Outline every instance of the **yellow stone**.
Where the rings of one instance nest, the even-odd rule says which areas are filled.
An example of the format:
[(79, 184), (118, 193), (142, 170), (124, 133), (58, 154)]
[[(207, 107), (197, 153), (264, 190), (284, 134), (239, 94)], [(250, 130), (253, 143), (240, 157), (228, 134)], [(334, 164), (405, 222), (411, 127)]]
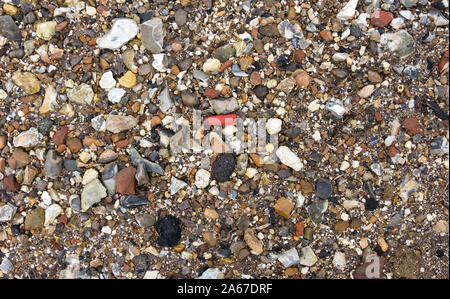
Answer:
[(16, 6), (6, 3), (3, 5), (3, 9), (6, 13), (7, 14), (11, 16), (12, 16), (16, 15), (19, 11), (19, 10)]
[(294, 206), (291, 201), (288, 198), (282, 197), (278, 199), (274, 207), (276, 212), (280, 215), (288, 219), (290, 218), (290, 214), (294, 208)]
[(119, 84), (124, 87), (127, 88), (133, 88), (137, 83), (135, 74), (130, 71), (127, 71), (119, 80)]

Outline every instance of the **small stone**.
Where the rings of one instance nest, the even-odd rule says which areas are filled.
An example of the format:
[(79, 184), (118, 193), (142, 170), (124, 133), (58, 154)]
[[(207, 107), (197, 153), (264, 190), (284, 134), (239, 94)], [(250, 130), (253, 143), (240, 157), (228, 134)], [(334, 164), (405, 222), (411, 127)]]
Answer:
[(148, 214), (136, 214), (135, 217), (136, 220), (140, 227), (141, 226), (143, 228), (149, 228), (153, 226), (156, 222), (156, 218), (152, 215)]
[(310, 267), (314, 265), (317, 261), (318, 260), (311, 247), (308, 246), (301, 249), (301, 251), (299, 263), (304, 266)]
[(358, 0), (351, 0), (347, 2), (347, 3), (340, 11), (336, 16), (338, 19), (345, 20), (349, 20), (353, 18), (355, 14), (358, 3)]
[(431, 142), (431, 144), (429, 150), (429, 151), (431, 155), (436, 155), (441, 156), (447, 154), (449, 154), (449, 144), (448, 140), (444, 137), (440, 136), (436, 136)]
[(221, 62), (223, 63), (230, 59), (231, 58), (236, 54), (236, 52), (235, 48), (231, 45), (225, 45), (223, 46), (218, 48), (214, 50), (212, 56), (217, 59)]
[(155, 17), (141, 24), (140, 28), (142, 36), (141, 37), (142, 43), (146, 49), (150, 51), (153, 54), (158, 54), (162, 52), (163, 48), (164, 38), (166, 34), (163, 23), (161, 19)]
[(335, 267), (339, 269), (344, 270), (346, 266), (346, 260), (345, 253), (338, 251), (337, 250), (334, 256), (333, 261), (334, 262), (332, 262)]
[(101, 153), (99, 157), (99, 163), (108, 163), (113, 161), (118, 158), (118, 154), (112, 150), (111, 149), (107, 149)]
[(290, 77), (283, 80), (277, 85), (276, 89), (282, 91), (286, 94), (289, 94), (295, 86), (296, 84), (296, 80)]
[(17, 207), (9, 203), (6, 204), (0, 207), (0, 223), (5, 222), (11, 221), (13, 218), (17, 210)]
[(135, 21), (131, 19), (123, 18), (118, 18), (113, 24), (111, 30), (106, 33), (105, 35), (100, 38), (97, 38), (97, 44), (100, 48), (115, 49), (119, 49), (125, 44), (136, 36), (138, 32), (138, 27)]
[(83, 146), (81, 142), (78, 138), (70, 138), (66, 143), (67, 147), (70, 149), (71, 153), (77, 153), (81, 150)]
[(407, 202), (410, 196), (419, 189), (419, 184), (412, 178), (408, 176), (407, 175), (401, 184), (400, 183), (399, 195), (405, 203), (406, 202)]
[(264, 250), (264, 247), (263, 242), (256, 237), (253, 229), (246, 229), (244, 235), (244, 239), (246, 243), (255, 254), (257, 255), (261, 254)]
[(172, 176), (171, 180), (170, 189), (170, 194), (173, 195), (177, 193), (180, 190), (186, 186), (187, 186), (186, 182), (183, 181), (176, 178)]
[(200, 169), (196, 172), (195, 179), (195, 184), (197, 188), (201, 189), (205, 188), (209, 185), (210, 181), (210, 172), (204, 169)]
[(12, 17), (9, 15), (3, 15), (1, 16), (0, 17), (0, 27), (3, 35), (10, 41), (21, 41), (22, 39), (21, 31), (14, 21)]
[(187, 13), (186, 11), (182, 9), (178, 9), (175, 13), (175, 21), (178, 26), (184, 26), (186, 24), (187, 20)]
[(122, 98), (126, 93), (126, 91), (124, 89), (120, 88), (113, 88), (109, 90), (107, 95), (108, 99), (111, 103), (118, 104), (122, 99)]
[(345, 231), (349, 226), (349, 222), (347, 221), (340, 221), (335, 224), (334, 229), (335, 233), (339, 235), (340, 234), (344, 233)]
[(104, 89), (108, 90), (116, 86), (117, 81), (114, 79), (113, 74), (111, 71), (108, 71), (103, 74), (99, 82), (100, 87)]
[(268, 88), (266, 86), (262, 85), (258, 85), (252, 90), (259, 99), (264, 99), (269, 92)]
[(290, 217), (290, 214), (294, 208), (294, 206), (291, 201), (288, 198), (282, 197), (278, 199), (274, 207), (275, 211), (280, 215), (287, 219), (291, 218)]
[(375, 88), (375, 86), (371, 84), (370, 84), (361, 89), (357, 94), (362, 98), (367, 98), (371, 96)]
[(223, 182), (228, 181), (235, 168), (236, 160), (235, 156), (233, 154), (225, 153), (227, 154), (222, 154), (218, 156), (212, 165), (212, 172), (215, 178), (218, 182)]
[(55, 35), (57, 23), (54, 21), (49, 21), (47, 22), (43, 22), (36, 25), (36, 35), (40, 38), (47, 41), (51, 40), (54, 35)]
[(208, 268), (207, 270), (203, 272), (201, 276), (198, 277), (198, 279), (223, 279), (224, 277), (224, 275), (219, 269), (215, 268)]
[(51, 225), (56, 218), (63, 213), (63, 209), (57, 204), (51, 204), (45, 211), (45, 220), (44, 225), (46, 226)]
[(405, 30), (400, 30), (394, 33), (388, 32), (381, 35), (380, 42), (381, 44), (386, 46), (390, 51), (394, 52), (402, 58), (406, 58), (414, 52), (414, 38)]
[(18, 86), (26, 93), (30, 95), (37, 93), (40, 91), (40, 82), (34, 74), (30, 72), (27, 72), (15, 71), (12, 76), (12, 79), (14, 83)]
[(282, 121), (280, 119), (276, 118), (272, 118), (268, 120), (266, 124), (266, 129), (269, 134), (276, 134), (280, 132), (281, 130), (282, 125)]
[(89, 183), (98, 178), (98, 171), (92, 168), (91, 168), (87, 170), (86, 171), (83, 176), (82, 183), (84, 185), (88, 184)]
[(130, 166), (119, 171), (116, 175), (116, 191), (119, 193), (123, 194), (134, 195), (135, 193), (135, 180), (136, 168)]
[(101, 201), (101, 199), (107, 196), (106, 190), (105, 188), (98, 179), (96, 179), (85, 185), (81, 194), (81, 210), (84, 212), (88, 210), (92, 205)]
[(125, 198), (122, 203), (122, 207), (127, 208), (132, 208), (150, 204), (149, 200), (148, 200), (147, 196), (143, 195), (132, 195), (125, 197)]
[[(433, 227), (433, 231), (438, 234), (445, 233), (443, 234), (448, 234), (449, 232), (449, 224), (447, 221), (443, 220), (440, 220), (436, 222), (436, 223)], [(1, 212), (0, 214), (1, 216)], [(1, 219), (0, 221), (1, 223)]]
[(292, 248), (279, 255), (278, 254), (278, 259), (282, 265), (286, 268), (293, 266), (294, 266), (300, 263), (300, 258), (297, 250), (294, 246), (294, 248)]
[(87, 84), (83, 83), (82, 83), (67, 91), (67, 95), (70, 101), (79, 104), (85, 104), (90, 105), (94, 97), (94, 93), (91, 86)]
[(38, 207), (29, 212), (28, 212), (25, 218), (25, 221), (24, 226), (25, 230), (39, 230), (44, 227), (45, 219), (45, 212), (42, 208)]
[(31, 162), (31, 160), (28, 154), (20, 148), (15, 148), (13, 153), (11, 157), (8, 161), (8, 164), (11, 169), (18, 169), (22, 168), (27, 165)]
[(381, 76), (378, 72), (372, 71), (369, 70), (368, 73), (368, 78), (370, 82), (375, 83), (381, 83), (383, 80)]
[(128, 116), (114, 115), (110, 114), (107, 119), (106, 122), (106, 129), (111, 132), (114, 133), (120, 133), (120, 132), (129, 130), (136, 127), (138, 123), (137, 119), (136, 119), (132, 116), (126, 115)]
[(55, 150), (49, 150), (46, 155), (46, 157), (44, 165), (44, 170), (46, 177), (52, 178), (53, 179), (57, 178), (60, 174), (62, 170), (63, 162), (62, 158), (58, 156)]
[(159, 235), (158, 240), (157, 238), (158, 245), (163, 246), (172, 247), (176, 246), (179, 242), (181, 238), (181, 232), (180, 221), (175, 217), (171, 215), (168, 215), (162, 218), (161, 218), (156, 222), (155, 227)]
[(219, 215), (215, 209), (207, 208), (206, 208), (204, 212), (204, 217), (208, 219), (212, 219), (214, 220), (220, 217), (219, 216)]
[(216, 247), (218, 242), (217, 237), (215, 233), (211, 231), (205, 231), (207, 232), (203, 232), (203, 241), (207, 244), (212, 248), (214, 248)]
[(129, 71), (127, 71), (118, 81), (120, 85), (126, 88), (132, 88), (137, 84), (137, 80), (135, 75), (133, 72)]
[(172, 108), (174, 105), (174, 104), (170, 96), (169, 90), (166, 86), (161, 92), (158, 97), (160, 105), (160, 109), (163, 113), (167, 114)]
[(5, 176), (3, 180), (3, 189), (8, 191), (15, 192), (19, 191), (20, 190), (20, 186), (16, 180), (16, 179), (13, 173), (9, 175)]
[(371, 24), (380, 28), (385, 27), (392, 21), (394, 17), (392, 13), (386, 11), (380, 10), (376, 10), (378, 11), (373, 12), (371, 19)]
[(276, 154), (277, 156), (283, 164), (295, 170), (296, 171), (298, 171), (303, 168), (303, 164), (296, 154), (293, 153), (289, 148), (285, 146), (281, 146), (276, 150)]
[(409, 117), (411, 118), (407, 118), (403, 121), (403, 125), (410, 135), (415, 135), (421, 132), (417, 118), (413, 117)]
[(191, 92), (187, 90), (185, 90), (181, 92), (181, 95), (183, 104), (189, 107), (191, 107), (195, 106), (199, 104), (199, 101), (197, 96)]
[(203, 67), (203, 72), (207, 73), (208, 74), (212, 73), (216, 73), (220, 71), (221, 64), (220, 60), (212, 58), (209, 59), (204, 62)]
[(304, 88), (307, 88), (311, 82), (311, 78), (309, 74), (305, 72), (300, 72), (295, 78), (296, 84)]

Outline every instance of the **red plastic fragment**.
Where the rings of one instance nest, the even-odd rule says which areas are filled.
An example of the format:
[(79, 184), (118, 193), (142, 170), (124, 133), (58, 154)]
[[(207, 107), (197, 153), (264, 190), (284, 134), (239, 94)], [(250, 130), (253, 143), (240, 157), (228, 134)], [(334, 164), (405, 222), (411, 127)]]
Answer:
[(225, 115), (218, 115), (210, 116), (206, 118), (206, 124), (210, 126), (218, 126), (218, 125), (222, 126), (231, 125), (235, 125), (236, 123), (236, 114), (227, 114)]

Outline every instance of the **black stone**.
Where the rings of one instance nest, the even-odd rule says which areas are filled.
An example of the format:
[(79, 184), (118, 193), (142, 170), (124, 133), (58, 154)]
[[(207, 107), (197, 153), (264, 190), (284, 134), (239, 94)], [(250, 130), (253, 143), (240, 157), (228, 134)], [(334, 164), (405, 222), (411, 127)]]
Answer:
[(135, 256), (132, 260), (136, 272), (140, 273), (144, 273), (148, 268), (150, 260), (148, 255), (144, 254), (142, 254), (138, 256)]
[(130, 195), (125, 198), (122, 203), (122, 207), (126, 208), (130, 208), (139, 206), (146, 205), (150, 203), (148, 200), (146, 195)]
[(180, 221), (175, 217), (171, 215), (164, 216), (166, 217), (161, 218), (156, 222), (155, 227), (159, 235), (157, 242), (160, 246), (165, 246), (172, 247), (178, 244), (181, 238), (181, 232)]
[(330, 180), (321, 178), (323, 179), (319, 179), (317, 183), (316, 184), (316, 194), (319, 198), (323, 199), (327, 199), (332, 195), (333, 189)]
[(44, 136), (48, 136), (52, 126), (53, 126), (54, 122), (49, 118), (47, 117), (43, 119), (39, 122), (38, 129), (39, 133), (40, 133)]
[(252, 90), (259, 99), (264, 99), (266, 95), (267, 95), (269, 91), (267, 87), (263, 85), (258, 85)]
[(217, 157), (212, 166), (212, 171), (214, 175), (214, 176), (218, 182), (223, 182), (228, 181), (235, 168), (236, 160), (235, 156), (233, 154), (225, 153), (227, 154), (222, 154)]
[(365, 205), (365, 209), (369, 211), (372, 211), (378, 208), (379, 204), (378, 201), (372, 198), (367, 198), (369, 199), (366, 199)]

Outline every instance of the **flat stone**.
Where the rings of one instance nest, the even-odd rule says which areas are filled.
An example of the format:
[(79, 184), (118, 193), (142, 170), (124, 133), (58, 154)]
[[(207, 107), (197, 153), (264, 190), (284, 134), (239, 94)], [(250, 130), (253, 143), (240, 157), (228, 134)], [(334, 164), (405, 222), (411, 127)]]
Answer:
[(219, 115), (222, 114), (229, 114), (235, 111), (239, 108), (239, 105), (236, 99), (232, 98), (230, 99), (218, 99), (210, 100), (210, 102), (211, 106), (215, 113)]
[(136, 127), (138, 123), (137, 119), (132, 116), (126, 115), (128, 116), (114, 115), (110, 114), (107, 119), (106, 122), (106, 129), (111, 132), (114, 133), (118, 133), (120, 132), (129, 130)]
[(349, 20), (353, 18), (355, 14), (358, 3), (358, 0), (351, 0), (347, 2), (347, 3), (339, 12), (335, 17), (341, 20)]
[(97, 44), (100, 48), (115, 49), (119, 49), (125, 44), (132, 39), (137, 35), (139, 29), (135, 21), (131, 19), (123, 18), (118, 18), (113, 24), (111, 29), (103, 36), (97, 39)]
[(318, 260), (311, 247), (308, 246), (301, 249), (301, 251), (299, 263), (304, 266), (310, 267), (314, 265), (317, 261)]
[(375, 88), (375, 86), (371, 84), (370, 84), (359, 90), (357, 94), (362, 98), (367, 98), (371, 96)]
[(125, 197), (121, 205), (125, 208), (132, 208), (144, 205), (146, 205), (150, 204), (150, 202), (147, 197), (148, 196), (142, 195), (130, 195), (126, 197)]
[(14, 21), (12, 17), (9, 15), (3, 15), (1, 16), (0, 17), (0, 27), (3, 35), (10, 41), (21, 41), (22, 39), (21, 31)]
[(414, 38), (405, 30), (400, 30), (394, 33), (388, 32), (381, 35), (380, 42), (381, 44), (386, 46), (390, 51), (394, 52), (401, 58), (406, 58), (414, 52)]
[(46, 226), (51, 225), (56, 218), (63, 213), (63, 209), (57, 204), (51, 204), (45, 211), (45, 220), (44, 225)]
[(49, 150), (46, 155), (45, 163), (44, 164), (44, 168), (45, 176), (53, 179), (57, 178), (60, 174), (62, 170), (63, 162), (62, 158), (58, 156), (55, 150)]
[(294, 247), (290, 249), (279, 255), (278, 254), (278, 259), (282, 265), (286, 268), (293, 266), (294, 266), (300, 263), (300, 258), (297, 249)]
[(55, 89), (52, 85), (49, 85), (45, 90), (45, 96), (42, 104), (40, 108), (39, 109), (39, 113), (41, 114), (45, 114), (50, 113), (55, 111), (55, 108), (57, 104), (56, 98), (57, 100), (57, 93)]
[(28, 212), (25, 218), (25, 222), (24, 226), (25, 230), (39, 230), (43, 228), (44, 227), (45, 217), (45, 212), (42, 208), (38, 207), (29, 212)]
[(264, 247), (263, 242), (256, 237), (253, 229), (246, 229), (244, 235), (244, 239), (246, 243), (254, 253), (258, 255), (262, 253), (264, 251)]
[(181, 238), (181, 230), (180, 221), (175, 217), (171, 215), (168, 215), (162, 218), (161, 218), (156, 222), (155, 227), (159, 235), (158, 240), (157, 238), (158, 245), (162, 246), (173, 247), (178, 244)]
[(36, 146), (40, 141), (42, 139), (42, 135), (40, 134), (36, 128), (31, 128), (27, 131), (23, 132), (18, 135), (13, 139), (13, 143), (15, 147), (20, 147), (27, 148)]
[(285, 197), (282, 197), (278, 199), (274, 207), (275, 211), (280, 215), (287, 219), (291, 218), (290, 217), (290, 214), (294, 208), (294, 207), (293, 203), (289, 199)]
[(235, 168), (236, 163), (236, 159), (234, 155), (233, 154), (225, 153), (227, 154), (222, 154), (217, 157), (212, 165), (211, 169), (213, 174), (215, 178), (218, 182), (223, 182), (228, 181)]
[(212, 56), (217, 59), (221, 62), (224, 63), (236, 54), (236, 52), (235, 48), (231, 45), (225, 45), (223, 46), (218, 48), (214, 50)]
[(170, 194), (173, 195), (175, 194), (180, 190), (186, 186), (187, 186), (187, 183), (172, 176), (171, 180), (170, 189)]
[(145, 22), (140, 25), (140, 30), (142, 35), (141, 37), (142, 43), (147, 50), (154, 54), (158, 54), (162, 52), (163, 48), (164, 38), (166, 34), (163, 23), (161, 19), (155, 17)]
[(134, 195), (135, 193), (135, 180), (136, 168), (130, 166), (119, 171), (116, 175), (116, 190), (118, 193), (130, 195)]
[(317, 183), (316, 184), (316, 194), (319, 198), (323, 199), (327, 199), (332, 195), (333, 189), (330, 180), (321, 178), (323, 179), (319, 179)]
[(113, 88), (109, 90), (107, 95), (108, 99), (111, 103), (118, 104), (122, 99), (122, 98), (126, 93), (126, 91), (124, 89), (120, 88)]
[(82, 83), (67, 91), (67, 95), (70, 101), (79, 104), (85, 104), (90, 105), (94, 97), (94, 93), (91, 86), (87, 84), (83, 83)]
[(120, 86), (127, 88), (132, 88), (137, 84), (137, 80), (136, 75), (132, 72), (131, 71), (127, 71), (119, 80), (118, 83), (119, 81)]
[(174, 104), (170, 96), (169, 90), (166, 86), (161, 92), (158, 97), (160, 105), (160, 109), (163, 113), (167, 114), (171, 109), (174, 105)]
[(27, 72), (15, 71), (12, 76), (12, 79), (14, 83), (15, 84), (21, 88), (24, 92), (30, 95), (37, 93), (40, 91), (40, 82), (34, 74), (30, 72)]
[(114, 195), (116, 192), (116, 182), (115, 177), (118, 171), (118, 167), (116, 163), (113, 162), (106, 165), (105, 164), (104, 170), (102, 174), (102, 181), (107, 190), (109, 195)]
[(15, 148), (13, 153), (10, 159), (8, 159), (8, 164), (11, 169), (18, 169), (22, 168), (27, 165), (31, 162), (31, 160), (28, 154), (20, 148)]
[(289, 148), (285, 146), (281, 146), (276, 150), (276, 154), (277, 156), (283, 164), (295, 170), (296, 171), (298, 171), (303, 168), (303, 164), (296, 154), (293, 153)]
[(81, 194), (81, 208), (83, 212), (87, 211), (91, 206), (101, 201), (101, 199), (107, 196), (106, 190), (105, 188), (98, 179), (94, 180), (85, 186), (84, 187)]

